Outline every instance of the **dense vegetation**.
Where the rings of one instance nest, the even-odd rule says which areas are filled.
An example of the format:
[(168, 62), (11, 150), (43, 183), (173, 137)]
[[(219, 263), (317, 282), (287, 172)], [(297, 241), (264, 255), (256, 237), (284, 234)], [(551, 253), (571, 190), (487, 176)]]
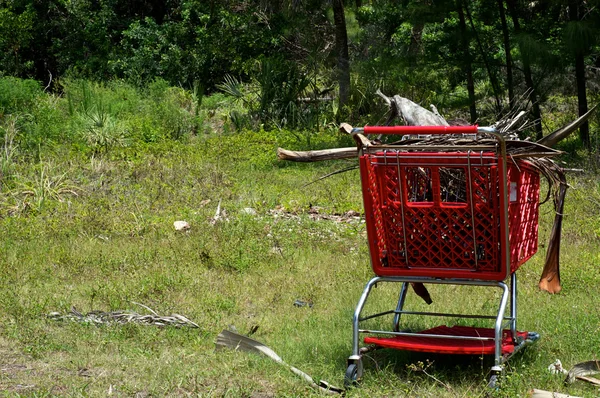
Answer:
[[(375, 89), (380, 88), (388, 94), (402, 94), (426, 106), (431, 103), (450, 115), (484, 123), (516, 104), (523, 106), (525, 92), (531, 101), (535, 137), (555, 127), (551, 115), (558, 109), (569, 108), (569, 117), (586, 112), (589, 101), (598, 102), (597, 70), (600, 65), (600, 9), (596, 1), (463, 1), (328, 1), (248, 0), (244, 1), (152, 0), (81, 0), (73, 1), (1, 0), (0, 9), (0, 74), (35, 79), (55, 92), (62, 92), (62, 81), (66, 76), (99, 80), (123, 79), (139, 86), (159, 78), (200, 95), (222, 89), (245, 99), (246, 109), (231, 116), (239, 124), (314, 128), (332, 115), (357, 123), (377, 121)], [(589, 126), (583, 125), (580, 135), (584, 146), (597, 146), (597, 138), (590, 138)], [(335, 97), (334, 104), (309, 101), (320, 97)]]
[[(362, 211), (358, 172), (353, 169), (307, 186), (320, 177), (356, 165), (355, 161), (298, 164), (276, 161), (277, 146), (301, 150), (353, 145), (348, 137), (337, 134), (337, 124), (344, 120), (358, 125), (384, 121), (385, 111), (374, 91), (403, 95), (425, 106), (434, 103), (444, 116), (488, 123), (512, 107), (527, 108), (539, 123), (526, 133), (533, 138), (562, 126), (600, 100), (597, 72), (600, 65), (600, 11), (598, 1), (402, 1), (126, 0), (0, 0), (0, 390), (16, 396), (103, 396), (107, 395), (174, 396), (294, 396), (319, 394), (289, 371), (260, 357), (213, 351), (217, 332), (232, 325), (268, 344), (289, 363), (340, 386), (350, 349), (350, 318), (364, 284), (371, 275), (364, 226), (356, 215)], [(599, 116), (594, 114), (587, 129), (560, 144), (588, 172), (571, 177), (565, 210), (562, 263), (563, 292), (553, 297), (536, 289), (554, 212), (542, 206), (539, 253), (520, 270), (521, 327), (541, 333), (541, 341), (510, 362), (498, 392), (485, 389), (490, 364), (481, 358), (453, 358), (382, 351), (369, 356), (362, 388), (349, 391), (348, 396), (524, 396), (532, 387), (592, 396), (597, 390), (580, 382), (568, 387), (545, 369), (558, 357), (568, 367), (594, 357), (600, 342), (597, 285), (600, 196), (597, 175), (600, 145)], [(132, 324), (99, 326), (47, 317), (50, 312), (131, 310), (146, 313), (139, 302), (162, 314), (182, 313), (198, 324), (200, 329), (156, 328)], [(496, 298), (471, 289), (431, 289), (435, 308), (444, 312), (467, 307), (492, 312)], [(382, 287), (374, 306), (391, 301), (398, 292)], [(188, 232), (174, 232), (175, 220), (186, 220), (192, 226)], [(424, 305), (411, 294), (408, 304), (418, 312)], [(295, 308), (297, 298), (314, 305)]]

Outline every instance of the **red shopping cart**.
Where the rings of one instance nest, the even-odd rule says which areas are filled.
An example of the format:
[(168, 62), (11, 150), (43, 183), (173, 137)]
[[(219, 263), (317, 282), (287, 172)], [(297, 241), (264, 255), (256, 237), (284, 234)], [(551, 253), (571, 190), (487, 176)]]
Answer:
[[(537, 252), (539, 192), (539, 173), (524, 160), (507, 160), (505, 140), (494, 129), (474, 126), (393, 126), (368, 126), (363, 129), (354, 129), (353, 134), (359, 145), (360, 170), (371, 264), (376, 276), (367, 283), (354, 312), (352, 354), (349, 358), (345, 378), (346, 385), (353, 385), (361, 378), (363, 369), (361, 357), (367, 348), (359, 348), (359, 334), (365, 334), (364, 343), (371, 346), (423, 352), (455, 354), (495, 355), (489, 384), (495, 384), (505, 362), (518, 351), (539, 338), (538, 333), (517, 331), (517, 280), (515, 270)], [(502, 290), (496, 315), (406, 311), (404, 306), (409, 284), (450, 284), (488, 287)], [(374, 145), (362, 134), (429, 135), (461, 135), (473, 138), (468, 145)], [(439, 326), (416, 332), (402, 330), (400, 323), (402, 315), (487, 319), (494, 327)], [(362, 314), (373, 287), (384, 282), (401, 283), (398, 300), (393, 309), (368, 315)], [(362, 323), (381, 317), (390, 317), (392, 321), (389, 330), (361, 329)], [(480, 136), (494, 139), (479, 140)]]

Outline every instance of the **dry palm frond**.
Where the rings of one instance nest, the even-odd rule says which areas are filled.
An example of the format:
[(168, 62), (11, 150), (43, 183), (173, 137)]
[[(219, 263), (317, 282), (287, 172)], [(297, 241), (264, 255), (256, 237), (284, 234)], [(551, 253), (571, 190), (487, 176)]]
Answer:
[(146, 306), (139, 304), (153, 313), (150, 315), (143, 315), (130, 311), (118, 311), (106, 312), (97, 310), (91, 311), (86, 314), (81, 313), (73, 306), (70, 312), (63, 315), (57, 312), (53, 312), (47, 315), (49, 319), (58, 320), (66, 320), (98, 325), (111, 324), (119, 324), (134, 323), (144, 325), (163, 326), (186, 327), (199, 328), (199, 326), (184, 316), (179, 314), (172, 314), (168, 316), (161, 316)]
[(317, 381), (301, 370), (289, 365), (283, 361), (283, 359), (270, 348), (262, 343), (246, 336), (244, 336), (229, 330), (224, 330), (217, 336), (216, 348), (219, 349), (227, 348), (265, 355), (278, 363), (289, 368), (292, 372), (302, 378), (314, 388), (320, 391), (331, 395), (344, 393), (343, 389), (331, 385), (323, 380)]
[[(583, 379), (590, 375), (600, 373), (600, 361), (596, 360), (593, 360), (580, 363), (574, 366), (569, 372), (565, 380), (565, 383), (569, 384), (574, 382), (577, 377)], [(589, 378), (593, 380), (597, 379)]]

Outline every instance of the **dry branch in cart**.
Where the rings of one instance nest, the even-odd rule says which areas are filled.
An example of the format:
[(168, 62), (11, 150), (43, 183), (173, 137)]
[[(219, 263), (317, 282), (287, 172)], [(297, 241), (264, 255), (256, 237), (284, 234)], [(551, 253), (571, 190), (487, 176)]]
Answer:
[[(505, 138), (506, 155), (510, 162), (515, 164), (519, 161), (525, 161), (546, 178), (549, 184), (549, 193), (542, 198), (545, 203), (551, 196), (556, 214), (548, 245), (545, 265), (539, 284), (540, 289), (556, 294), (561, 290), (559, 263), (561, 229), (565, 196), (568, 187), (564, 170), (552, 158), (562, 153), (552, 147), (578, 129), (581, 124), (587, 120), (598, 106), (594, 106), (586, 114), (545, 136), (537, 142), (519, 139), (523, 132), (532, 126), (532, 122), (527, 119), (527, 112), (520, 109), (512, 110), (490, 126)], [(392, 148), (410, 151), (459, 151), (463, 148), (484, 147), (495, 143), (495, 139), (484, 134), (466, 135), (437, 135), (421, 134), (404, 136), (401, 140), (385, 143)], [(447, 121), (432, 104), (432, 111), (398, 95), (388, 97), (378, 90), (376, 94), (389, 106), (389, 114), (385, 124), (390, 125), (400, 121), (409, 126), (438, 126), (465, 125), (462, 121)], [(292, 151), (278, 147), (277, 154), (280, 160), (303, 162), (358, 158), (358, 147), (347, 147), (310, 151)], [(365, 143), (383, 148), (380, 135), (366, 137)], [(453, 192), (452, 182), (463, 177), (446, 175), (441, 184), (449, 183), (446, 192)], [(340, 131), (347, 134), (352, 133), (353, 127), (346, 123), (341, 123)]]

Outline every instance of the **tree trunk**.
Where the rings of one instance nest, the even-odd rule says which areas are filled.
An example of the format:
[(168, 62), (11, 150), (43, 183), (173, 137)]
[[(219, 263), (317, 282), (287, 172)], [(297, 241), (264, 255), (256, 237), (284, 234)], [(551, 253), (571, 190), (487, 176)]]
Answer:
[(463, 0), (458, 0), (457, 5), (457, 9), (459, 16), (459, 23), (461, 35), (461, 44), (463, 48), (463, 52), (464, 62), (467, 80), (467, 85), (469, 100), (469, 106), (471, 123), (475, 123), (477, 119), (477, 115), (475, 95), (474, 84), (472, 69), (472, 61), (470, 51), (469, 52), (470, 41), (466, 27), (465, 19), (463, 9)]
[[(581, 44), (575, 45), (575, 69), (578, 103), (579, 117), (587, 112), (588, 108), (586, 90), (585, 66), (584, 59), (584, 53)], [(569, 3), (569, 19), (576, 23), (580, 20), (580, 10), (581, 2), (578, 0), (571, 0)], [(589, 134), (589, 124), (587, 121), (580, 125), (579, 134), (580, 138), (586, 149), (590, 150), (591, 146)]]
[(503, 40), (505, 52), (506, 70), (506, 78), (508, 93), (509, 107), (512, 111), (515, 105), (514, 85), (513, 81), (512, 60), (510, 41), (510, 39), (504, 6), (504, 0), (498, 0), (498, 3), (503, 34)]
[[(576, 60), (575, 67), (577, 84), (578, 102), (578, 108), (580, 116), (586, 113), (588, 108), (586, 92), (586, 82), (585, 73), (584, 56), (581, 52), (576, 55)], [(589, 133), (589, 124), (587, 121), (580, 126), (579, 135), (581, 140), (585, 147), (589, 150), (591, 149), (591, 145)]]
[(409, 59), (410, 64), (413, 66), (417, 64), (417, 62), (421, 47), (422, 35), (425, 24), (421, 21), (414, 24), (411, 31), (411, 35), (409, 47), (408, 51)]
[(499, 86), (497, 81), (496, 76), (491, 69), (485, 52), (480, 38), (473, 21), (469, 6), (467, 1), (464, 5), (467, 16), (483, 61), (486, 69), (493, 89), (496, 106), (496, 111), (499, 115), (502, 110), (502, 103), (500, 97)]
[(339, 103), (340, 109), (346, 104), (349, 98), (350, 86), (350, 71), (347, 33), (343, 1), (341, 0), (332, 0), (335, 29), (335, 41), (338, 58), (338, 69), (339, 95)]
[[(540, 140), (543, 136), (541, 118), (541, 112), (537, 97), (537, 96), (532, 77), (531, 66), (529, 56), (521, 44), (519, 44), (523, 65), (524, 76), (526, 85), (532, 104), (532, 113), (534, 117), (534, 128), (536, 132), (536, 140)], [(518, 11), (516, 5), (515, 0), (507, 0), (507, 3), (515, 31), (517, 35), (521, 33), (521, 29), (518, 16)]]

